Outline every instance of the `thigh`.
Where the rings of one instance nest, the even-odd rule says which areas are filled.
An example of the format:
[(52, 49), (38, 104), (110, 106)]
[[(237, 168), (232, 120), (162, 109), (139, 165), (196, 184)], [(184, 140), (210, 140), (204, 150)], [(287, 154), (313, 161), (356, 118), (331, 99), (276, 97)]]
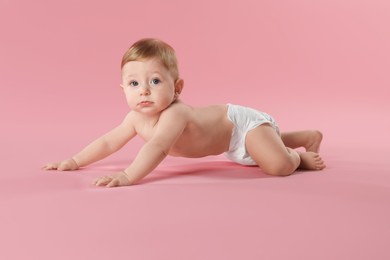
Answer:
[(256, 163), (261, 168), (268, 173), (272, 172), (275, 167), (283, 166), (291, 161), (291, 156), (288, 150), (285, 146), (281, 138), (278, 134), (273, 127), (268, 124), (263, 124), (250, 131), (247, 133), (245, 142), (246, 148), (249, 154)]

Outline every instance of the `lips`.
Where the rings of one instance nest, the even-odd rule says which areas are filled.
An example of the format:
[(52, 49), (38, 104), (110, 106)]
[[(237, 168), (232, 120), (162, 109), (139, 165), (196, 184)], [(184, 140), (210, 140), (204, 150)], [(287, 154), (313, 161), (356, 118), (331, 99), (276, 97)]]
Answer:
[(138, 105), (143, 106), (149, 106), (153, 104), (153, 102), (149, 101), (142, 101), (138, 103)]

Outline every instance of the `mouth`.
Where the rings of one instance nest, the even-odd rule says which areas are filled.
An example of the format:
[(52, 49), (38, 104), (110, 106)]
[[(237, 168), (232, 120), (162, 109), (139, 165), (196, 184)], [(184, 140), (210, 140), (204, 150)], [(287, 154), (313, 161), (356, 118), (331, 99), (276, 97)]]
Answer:
[(153, 104), (153, 102), (149, 101), (142, 101), (137, 104), (140, 106), (149, 106)]

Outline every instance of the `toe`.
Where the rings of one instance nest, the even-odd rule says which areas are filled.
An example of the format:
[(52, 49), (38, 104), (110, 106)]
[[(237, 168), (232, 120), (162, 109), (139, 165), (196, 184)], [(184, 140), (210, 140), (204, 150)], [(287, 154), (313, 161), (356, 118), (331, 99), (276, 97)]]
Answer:
[(320, 170), (324, 169), (326, 167), (324, 163), (322, 162), (318, 164), (317, 165), (317, 169)]

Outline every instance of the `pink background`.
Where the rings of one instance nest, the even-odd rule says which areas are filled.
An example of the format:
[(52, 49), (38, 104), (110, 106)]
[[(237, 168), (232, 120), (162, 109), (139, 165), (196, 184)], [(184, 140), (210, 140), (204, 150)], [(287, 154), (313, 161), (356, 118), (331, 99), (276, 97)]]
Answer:
[[(0, 174), (0, 231), (0, 259), (204, 259), (389, 259), (390, 219), (389, 106), (390, 66), (390, 2), (383, 0), (317, 0), (275, 1), (255, 0), (205, 1), (153, 0), (147, 1), (113, 0), (106, 3), (99, 1), (0, 0), (0, 16), (1, 158), (3, 170)], [(321, 129), (325, 136), (321, 152), (329, 167), (321, 173), (300, 172), (288, 178), (271, 178), (254, 168), (241, 167), (227, 162), (222, 156), (193, 160), (169, 158), (142, 185), (111, 190), (94, 188), (90, 184), (93, 178), (126, 167), (142, 143), (137, 139), (113, 156), (77, 173), (50, 174), (39, 169), (44, 163), (69, 157), (89, 142), (119, 123), (127, 111), (126, 103), (119, 87), (121, 55), (132, 43), (143, 37), (155, 37), (167, 41), (176, 49), (185, 86), (182, 97), (185, 102), (195, 105), (218, 103), (236, 103), (261, 109), (273, 115), (284, 131), (311, 128)]]

